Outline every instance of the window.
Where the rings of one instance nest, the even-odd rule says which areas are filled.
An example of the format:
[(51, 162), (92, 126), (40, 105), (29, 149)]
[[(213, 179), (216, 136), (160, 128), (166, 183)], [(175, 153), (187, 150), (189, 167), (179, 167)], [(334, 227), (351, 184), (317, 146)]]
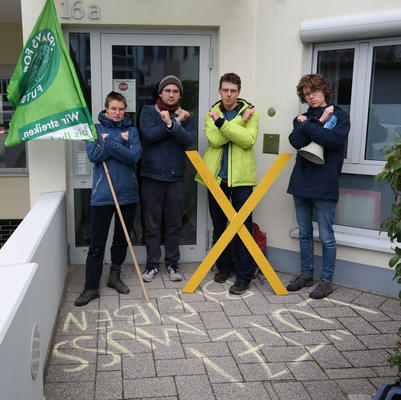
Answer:
[(395, 138), (401, 136), (401, 59), (401, 38), (399, 39), (382, 39), (330, 44), (326, 45), (321, 44), (314, 46), (313, 57), (313, 71), (325, 75), (333, 87), (333, 102), (349, 113), (351, 121), (351, 129), (348, 139), (345, 159), (340, 182), (340, 194), (335, 222), (340, 225), (375, 230), (380, 230), (380, 222), (390, 214), (393, 197), (388, 185), (374, 182), (374, 177), (384, 164), (384, 154), (381, 150), (384, 145), (394, 143)]
[(13, 114), (13, 108), (7, 97), (7, 87), (10, 79), (0, 79), (0, 175), (23, 175), (27, 174), (27, 168), (26, 157), (25, 144), (21, 144), (10, 148), (5, 148), (5, 141), (7, 137), (9, 129), (9, 123)]

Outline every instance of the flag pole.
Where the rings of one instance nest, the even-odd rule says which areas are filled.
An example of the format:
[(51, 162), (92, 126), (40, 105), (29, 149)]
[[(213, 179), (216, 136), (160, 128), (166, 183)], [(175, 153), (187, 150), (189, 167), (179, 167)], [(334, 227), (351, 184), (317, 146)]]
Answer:
[(109, 171), (105, 161), (102, 161), (105, 172), (109, 185), (114, 201), (117, 211), (120, 220), (130, 252), (133, 259), (136, 271), (137, 272), (140, 284), (143, 294), (146, 303), (149, 303), (149, 299), (142, 277), (133, 248), (123, 217), (121, 211), (114, 189), (111, 179)]

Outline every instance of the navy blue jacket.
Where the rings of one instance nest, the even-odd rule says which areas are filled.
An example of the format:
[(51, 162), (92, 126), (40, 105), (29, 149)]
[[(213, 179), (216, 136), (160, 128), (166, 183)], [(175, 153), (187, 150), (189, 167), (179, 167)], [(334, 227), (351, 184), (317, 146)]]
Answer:
[(143, 108), (140, 117), (140, 127), (142, 135), (143, 154), (142, 155), (140, 172), (141, 176), (165, 182), (175, 182), (184, 180), (185, 158), (185, 150), (195, 143), (196, 137), (193, 114), (188, 118), (180, 123), (175, 119), (181, 111), (180, 107), (171, 117), (173, 124), (172, 128), (168, 130), (166, 125), (163, 121), (155, 105), (148, 105)]
[(297, 153), (296, 162), (290, 180), (288, 189), (288, 193), (298, 196), (312, 199), (333, 200), (337, 201), (339, 194), (338, 182), (342, 167), (344, 158), (346, 141), (350, 128), (350, 122), (348, 114), (339, 107), (335, 105), (333, 113), (337, 118), (337, 123), (333, 129), (327, 129), (323, 127), (324, 123), (320, 122), (319, 119), (325, 108), (329, 106), (315, 108), (309, 107), (305, 115), (308, 119), (301, 123), (295, 117), (293, 123), (294, 128), (289, 137), (290, 144), (297, 150), (307, 145), (312, 141), (324, 147), (324, 156), (325, 162), (322, 166), (308, 161)]
[[(93, 183), (91, 197), (91, 206), (97, 206), (114, 205), (112, 194), (105, 173), (102, 162), (105, 161), (108, 168), (116, 196), (120, 205), (136, 203), (139, 199), (137, 178), (136, 175), (136, 165), (140, 158), (141, 152), (141, 146), (137, 130), (132, 125), (132, 121), (126, 115), (122, 121), (114, 121), (108, 118), (103, 110), (98, 117), (100, 124), (96, 124), (96, 128), (99, 140), (86, 143), (86, 148), (89, 160), (94, 163), (93, 170)], [(120, 134), (127, 131), (129, 132), (129, 137), (127, 142)], [(102, 140), (101, 133), (107, 133), (106, 141)]]

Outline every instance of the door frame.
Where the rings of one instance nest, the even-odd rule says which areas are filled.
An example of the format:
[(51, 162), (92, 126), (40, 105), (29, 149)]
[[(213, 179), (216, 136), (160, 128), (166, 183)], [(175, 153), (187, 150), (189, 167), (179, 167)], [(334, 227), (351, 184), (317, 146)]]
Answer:
[[(73, 32), (90, 33), (91, 86), (92, 116), (96, 123), (99, 112), (103, 110), (103, 102), (105, 97), (112, 89), (112, 64), (111, 53), (113, 44), (127, 45), (200, 46), (199, 89), (198, 151), (203, 154), (208, 144), (204, 131), (204, 116), (209, 109), (216, 96), (217, 88), (214, 54), (216, 46), (216, 31), (212, 30), (170, 29), (125, 29), (69, 27), (63, 30), (68, 46), (68, 34)], [(73, 169), (73, 144), (68, 141), (67, 225), (70, 261), (73, 264), (85, 264), (88, 247), (75, 247), (74, 191), (77, 188), (92, 188), (92, 176), (78, 179), (74, 178)], [(207, 206), (207, 191), (203, 185), (198, 185), (197, 196), (197, 240), (195, 245), (180, 245), (181, 262), (195, 262), (203, 260), (211, 244), (211, 224)], [(139, 263), (144, 263), (146, 259), (146, 253), (145, 246), (135, 246), (134, 250)], [(110, 261), (111, 234), (106, 247), (105, 262)], [(127, 263), (133, 263), (131, 256), (128, 251), (127, 256)]]

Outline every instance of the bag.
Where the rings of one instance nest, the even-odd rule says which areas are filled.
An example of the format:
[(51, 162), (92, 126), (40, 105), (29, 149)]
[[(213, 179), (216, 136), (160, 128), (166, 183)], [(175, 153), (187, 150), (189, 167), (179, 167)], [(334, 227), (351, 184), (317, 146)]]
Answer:
[(399, 383), (395, 383), (397, 384), (384, 384), (379, 387), (379, 389), (375, 395), (373, 399), (374, 400), (401, 400), (401, 387)]

